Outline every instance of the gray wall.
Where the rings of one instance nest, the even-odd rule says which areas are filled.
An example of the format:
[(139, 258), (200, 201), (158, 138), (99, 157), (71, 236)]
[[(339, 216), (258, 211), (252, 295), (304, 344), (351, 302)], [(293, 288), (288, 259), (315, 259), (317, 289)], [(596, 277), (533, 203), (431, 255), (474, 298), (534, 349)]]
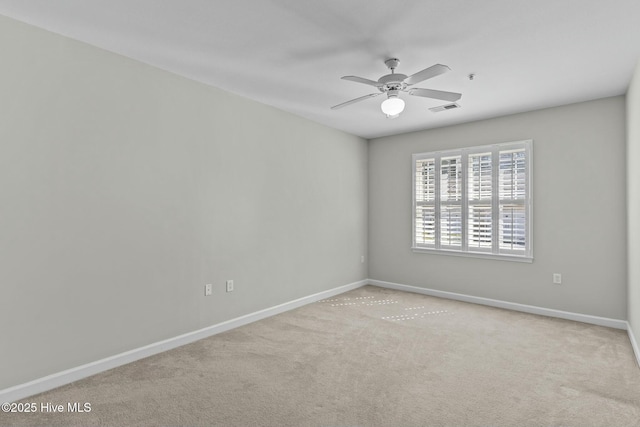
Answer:
[[(626, 284), (626, 232), (625, 97), (614, 97), (595, 101), (519, 114), (456, 126), (377, 139), (369, 142), (369, 277), (373, 279), (616, 319), (627, 319)], [(533, 138), (533, 187), (534, 203), (533, 230), (534, 260), (532, 264), (504, 261), (418, 253), (411, 252), (411, 154), (430, 151), (513, 141)], [(552, 284), (552, 273), (562, 273), (563, 285)]]
[(640, 166), (640, 63), (638, 63), (627, 94), (627, 196), (628, 210), (627, 214), (628, 232), (628, 321), (634, 334), (635, 341), (640, 345)]
[[(359, 261), (367, 249), (367, 141), (75, 41), (0, 17), (0, 260), (0, 326), (0, 389), (18, 384), (278, 304), (367, 278), (367, 266)], [(228, 294), (223, 291), (225, 279), (234, 279), (236, 291)], [(214, 284), (213, 297), (203, 297), (205, 283)]]

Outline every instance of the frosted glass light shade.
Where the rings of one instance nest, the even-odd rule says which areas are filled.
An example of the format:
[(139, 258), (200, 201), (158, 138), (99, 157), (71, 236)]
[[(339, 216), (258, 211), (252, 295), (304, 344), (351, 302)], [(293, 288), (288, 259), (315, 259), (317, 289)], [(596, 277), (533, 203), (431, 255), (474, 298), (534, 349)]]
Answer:
[(400, 114), (404, 110), (405, 106), (405, 102), (401, 99), (397, 97), (390, 97), (381, 103), (381, 108), (382, 112), (388, 116), (396, 116)]

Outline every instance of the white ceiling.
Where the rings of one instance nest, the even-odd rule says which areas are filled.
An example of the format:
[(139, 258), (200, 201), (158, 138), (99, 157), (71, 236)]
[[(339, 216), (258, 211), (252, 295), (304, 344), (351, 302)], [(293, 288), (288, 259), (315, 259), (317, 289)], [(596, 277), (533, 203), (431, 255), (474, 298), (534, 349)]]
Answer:
[[(367, 138), (432, 128), (625, 93), (640, 52), (640, 0), (401, 0), (0, 0), (0, 14), (53, 31), (307, 118), (317, 122)], [(376, 80), (388, 71), (383, 61), (391, 56), (401, 59), (397, 72), (410, 75), (436, 63), (448, 65), (453, 71), (415, 86), (463, 93), (460, 109), (434, 113), (428, 109), (447, 102), (405, 95), (406, 111), (397, 119), (386, 119), (379, 109), (383, 97), (372, 98), (334, 111), (330, 106), (377, 91), (372, 87), (339, 79), (346, 74)], [(477, 75), (473, 81), (468, 80), (469, 73)]]

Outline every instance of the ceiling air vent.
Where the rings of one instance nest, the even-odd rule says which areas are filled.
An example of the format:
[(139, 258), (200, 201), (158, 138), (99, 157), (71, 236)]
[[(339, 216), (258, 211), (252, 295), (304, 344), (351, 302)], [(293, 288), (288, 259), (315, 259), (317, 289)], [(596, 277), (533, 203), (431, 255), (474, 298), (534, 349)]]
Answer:
[(459, 108), (460, 108), (460, 105), (456, 103), (451, 103), (453, 104), (449, 104), (431, 108), (429, 110), (435, 113), (438, 112)]

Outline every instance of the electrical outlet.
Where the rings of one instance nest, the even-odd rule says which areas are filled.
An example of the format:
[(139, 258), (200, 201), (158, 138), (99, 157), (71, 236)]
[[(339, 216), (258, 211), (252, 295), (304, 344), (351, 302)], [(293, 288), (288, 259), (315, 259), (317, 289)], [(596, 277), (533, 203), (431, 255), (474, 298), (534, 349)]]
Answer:
[(210, 284), (206, 284), (205, 287), (205, 296), (209, 296), (212, 295), (212, 285)]
[(561, 284), (562, 282), (562, 278), (560, 273), (554, 273), (553, 276), (553, 283), (556, 284)]
[(234, 281), (232, 280), (227, 280), (226, 283), (226, 292), (233, 292), (234, 290)]
[(365, 262), (365, 257), (366, 256), (362, 255), (360, 260), (362, 264), (363, 263)]

